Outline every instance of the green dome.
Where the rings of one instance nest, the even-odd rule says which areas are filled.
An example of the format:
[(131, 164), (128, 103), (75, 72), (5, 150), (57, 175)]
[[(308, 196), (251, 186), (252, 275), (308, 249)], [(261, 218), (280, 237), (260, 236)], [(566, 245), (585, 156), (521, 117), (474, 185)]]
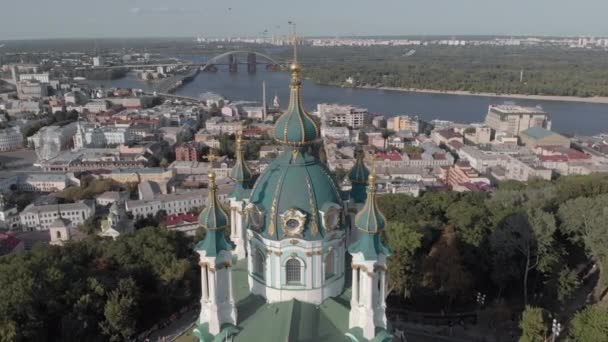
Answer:
[(349, 173), (348, 176), (352, 184), (357, 184), (355, 183), (363, 184), (367, 185), (368, 179), (370, 173), (364, 162), (363, 153), (362, 151), (358, 151), (356, 161)]
[(215, 175), (210, 173), (209, 179), (208, 199), (205, 208), (201, 212), (199, 216), (199, 224), (207, 230), (219, 230), (227, 227), (229, 222), (228, 215), (219, 202), (216, 195)]
[[(250, 201), (256, 208), (260, 216), (257, 227), (252, 225), (252, 220), (248, 220), (248, 228), (261, 233), (266, 238), (278, 240), (291, 237), (296, 237), (308, 240), (321, 240), (326, 233), (320, 211), (332, 204), (342, 206), (340, 194), (336, 185), (330, 173), (320, 161), (300, 148), (286, 148), (264, 172), (257, 180), (250, 197)], [(301, 224), (296, 224), (296, 220), (301, 220)], [(294, 226), (288, 226), (291, 220)], [(292, 228), (298, 232), (293, 234)]]
[(312, 143), (319, 138), (319, 127), (311, 115), (306, 112), (303, 108), (300, 92), (301, 86), (300, 74), (299, 66), (292, 67), (292, 76), (290, 98), (290, 102), (288, 108), (283, 115), (281, 115), (275, 124), (273, 133), (275, 140), (283, 144), (291, 146), (304, 146)]
[(355, 217), (354, 224), (359, 230), (359, 235), (357, 239), (348, 249), (351, 255), (358, 253), (362, 253), (364, 260), (378, 260), (379, 255), (390, 256), (390, 251), (382, 242), (380, 231), (383, 230), (386, 224), (386, 219), (377, 206), (376, 200), (375, 175), (369, 176), (369, 184), (367, 196), (364, 207), (359, 211)]
[(229, 251), (233, 250), (232, 244), (226, 238), (223, 229), (227, 227), (229, 222), (228, 215), (219, 202), (216, 193), (217, 188), (215, 182), (215, 173), (209, 173), (209, 184), (208, 197), (206, 205), (199, 215), (199, 224), (207, 230), (205, 238), (197, 243), (194, 248), (197, 251), (205, 251), (207, 256), (217, 256), (222, 250)]
[[(375, 188), (375, 181), (371, 180), (370, 183), (364, 207), (359, 211), (355, 217), (354, 224), (360, 230), (371, 233), (379, 233), (385, 227), (386, 219), (377, 206)], [(370, 176), (371, 179), (374, 176)]]

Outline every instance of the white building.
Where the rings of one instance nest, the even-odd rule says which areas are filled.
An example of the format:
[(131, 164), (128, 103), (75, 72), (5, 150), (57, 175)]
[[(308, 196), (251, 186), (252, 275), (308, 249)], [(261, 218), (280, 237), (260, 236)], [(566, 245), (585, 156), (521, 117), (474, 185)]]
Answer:
[(85, 104), (84, 109), (90, 113), (96, 113), (103, 112), (107, 111), (110, 107), (109, 102), (105, 100), (92, 100), (94, 101), (90, 101)]
[(0, 130), (0, 151), (10, 151), (18, 149), (22, 147), (23, 139), (23, 135), (18, 127), (11, 127), (4, 129)]
[(39, 73), (35, 74), (20, 74), (19, 76), (19, 80), (22, 81), (36, 81), (42, 83), (49, 83), (50, 81), (49, 73)]
[(97, 67), (102, 66), (104, 65), (104, 61), (103, 57), (99, 56), (93, 58), (93, 66)]
[(126, 202), (126, 210), (132, 214), (136, 218), (143, 218), (154, 215), (163, 210), (169, 215), (182, 213), (186, 213), (193, 209), (202, 207), (204, 204), (204, 200), (207, 194), (207, 190), (195, 190), (197, 191), (186, 192), (179, 194), (171, 194), (157, 195), (154, 199), (142, 200), (130, 200)]
[(58, 218), (62, 218), (70, 220), (69, 227), (74, 228), (81, 224), (87, 219), (93, 215), (95, 211), (95, 207), (94, 203), (87, 203), (84, 201), (80, 201), (76, 203), (45, 205), (40, 205), (30, 204), (19, 214), (21, 226), (22, 226), (24, 230), (48, 230), (53, 223)]
[(519, 135), (520, 132), (532, 127), (541, 127), (550, 130), (551, 126), (551, 122), (548, 114), (539, 107), (526, 107), (511, 105), (490, 105), (485, 120), (486, 125), (497, 131), (509, 133), (515, 135)]
[(348, 105), (331, 104), (327, 104), (318, 104), (317, 109), (318, 114), (322, 121), (333, 121), (339, 124), (347, 125), (352, 128), (360, 128), (364, 123), (365, 118), (368, 114), (368, 110), (364, 108), (360, 108)]

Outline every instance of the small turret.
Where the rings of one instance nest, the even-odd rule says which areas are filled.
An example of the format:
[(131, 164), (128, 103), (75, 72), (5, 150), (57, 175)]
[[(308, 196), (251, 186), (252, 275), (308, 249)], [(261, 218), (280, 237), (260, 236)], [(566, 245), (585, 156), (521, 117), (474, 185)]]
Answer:
[(356, 159), (355, 163), (353, 167), (349, 172), (348, 177), (352, 185), (351, 197), (354, 203), (361, 204), (365, 202), (366, 198), (366, 189), (368, 182), (368, 178), (370, 173), (364, 162), (364, 154), (363, 150), (359, 149), (356, 152)]
[(195, 249), (200, 252), (205, 252), (207, 256), (215, 256), (224, 250), (228, 251), (232, 251), (232, 245), (226, 239), (224, 233), (224, 229), (228, 227), (229, 221), (228, 215), (220, 203), (217, 197), (217, 187), (215, 181), (216, 174), (212, 172), (208, 175), (209, 182), (208, 197), (205, 208), (201, 212), (199, 216), (199, 225), (207, 230), (205, 238), (196, 245)]
[(246, 196), (248, 191), (251, 187), (251, 182), (253, 178), (252, 172), (248, 166), (244, 159), (244, 152), (242, 146), (242, 133), (239, 131), (236, 136), (236, 163), (232, 169), (229, 177), (236, 183), (235, 188), (231, 195), (236, 199), (240, 200)]
[(232, 255), (233, 245), (226, 239), (224, 229), (228, 227), (229, 221), (228, 215), (221, 205), (217, 197), (217, 187), (215, 181), (215, 175), (212, 171), (208, 176), (209, 181), (208, 196), (206, 206), (199, 215), (199, 223), (206, 231), (205, 238), (196, 245), (195, 249), (199, 255), (199, 264), (201, 268), (201, 310), (197, 326), (194, 330), (194, 334), (202, 342), (212, 341), (215, 337), (224, 335), (227, 339), (229, 334), (233, 334), (237, 321), (236, 305), (234, 297), (232, 274)]
[(390, 255), (390, 251), (383, 243), (380, 234), (386, 224), (386, 220), (377, 206), (376, 199), (376, 177), (374, 171), (368, 178), (369, 185), (366, 202), (364, 206), (355, 217), (354, 223), (358, 231), (359, 235), (355, 242), (349, 247), (348, 251), (352, 256), (352, 285), (351, 310), (349, 316), (349, 328), (354, 329), (361, 329), (365, 338), (371, 340), (382, 330), (386, 334), (387, 322), (385, 311), (386, 307), (385, 301), (386, 293), (386, 258)]

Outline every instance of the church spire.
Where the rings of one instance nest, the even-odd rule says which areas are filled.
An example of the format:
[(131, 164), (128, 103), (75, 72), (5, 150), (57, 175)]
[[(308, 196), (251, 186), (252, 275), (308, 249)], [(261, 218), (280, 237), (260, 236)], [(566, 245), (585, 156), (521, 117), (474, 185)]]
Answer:
[(236, 157), (236, 161), (234, 166), (231, 170), (230, 177), (236, 183), (235, 188), (232, 194), (236, 197), (241, 198), (245, 195), (245, 191), (249, 186), (252, 179), (252, 174), (251, 170), (248, 166), (244, 159), (244, 153), (242, 145), (242, 133), (239, 129), (236, 134), (236, 149), (235, 153)]
[(368, 184), (367, 196), (364, 207), (356, 215), (354, 221), (355, 226), (359, 231), (358, 239), (348, 249), (350, 254), (362, 253), (364, 260), (378, 260), (380, 255), (388, 256), (391, 252), (383, 243), (379, 234), (384, 228), (386, 224), (386, 220), (384, 216), (377, 206), (376, 197), (376, 175), (374, 169), (368, 178)]
[(364, 162), (364, 152), (362, 149), (358, 148), (356, 152), (356, 160), (354, 165), (350, 171), (348, 177), (352, 185), (351, 197), (355, 203), (364, 203), (366, 199), (366, 187), (368, 182), (368, 178), (370, 173)]
[(293, 61), (289, 68), (291, 73), (290, 94), (290, 100), (288, 108), (282, 116), (276, 122), (273, 133), (275, 140), (285, 145), (298, 147), (308, 145), (316, 141), (319, 136), (319, 127), (312, 117), (304, 110), (300, 93), (301, 89), (301, 68), (298, 61), (297, 50), (298, 39), (295, 33), (295, 23), (294, 26), (294, 35), (293, 39), (294, 53)]
[(223, 230), (227, 227), (229, 222), (228, 215), (219, 201), (216, 194), (217, 188), (215, 181), (216, 176), (213, 171), (208, 174), (209, 183), (208, 188), (208, 196), (206, 205), (199, 215), (199, 223), (207, 232), (205, 238), (194, 247), (198, 251), (205, 251), (207, 256), (217, 255), (221, 250), (232, 251), (232, 245), (226, 239)]

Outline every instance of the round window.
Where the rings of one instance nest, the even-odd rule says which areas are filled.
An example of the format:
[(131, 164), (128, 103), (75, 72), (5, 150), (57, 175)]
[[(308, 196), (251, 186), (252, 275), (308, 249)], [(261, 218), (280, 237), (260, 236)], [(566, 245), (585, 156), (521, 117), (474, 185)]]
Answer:
[(288, 229), (291, 230), (295, 230), (299, 228), (300, 224), (300, 222), (296, 219), (288, 219), (285, 224)]

